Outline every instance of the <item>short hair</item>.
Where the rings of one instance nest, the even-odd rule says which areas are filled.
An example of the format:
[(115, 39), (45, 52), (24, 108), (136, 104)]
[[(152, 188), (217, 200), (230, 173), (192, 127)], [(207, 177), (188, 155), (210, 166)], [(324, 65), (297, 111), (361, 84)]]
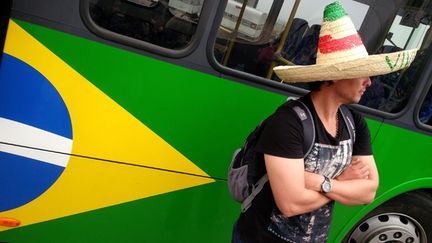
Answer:
[(316, 91), (320, 90), (320, 89), (323, 84), (327, 84), (329, 86), (333, 84), (333, 82), (331, 81), (313, 81), (315, 82), (310, 82), (308, 83), (309, 87), (309, 90), (312, 91)]

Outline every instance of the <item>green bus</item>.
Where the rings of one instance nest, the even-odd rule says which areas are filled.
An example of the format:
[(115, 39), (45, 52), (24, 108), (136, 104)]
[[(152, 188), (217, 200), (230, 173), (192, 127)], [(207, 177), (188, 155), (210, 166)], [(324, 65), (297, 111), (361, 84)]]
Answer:
[[(227, 189), (227, 171), (233, 151), (241, 146), (249, 132), (288, 98), (301, 96), (309, 92), (306, 84), (285, 84), (273, 74), (272, 68), (278, 65), (308, 65), (314, 63), (323, 8), (331, 0), (128, 0), (2, 0), (0, 4), (0, 45), (2, 49), (0, 72), (0, 242), (230, 242), (233, 223), (240, 212), (240, 205), (231, 198)], [(340, 0), (351, 17), (369, 53), (384, 53), (404, 49), (419, 48), (418, 55), (409, 69), (382, 76), (372, 77), (372, 85), (353, 108), (365, 116), (370, 130), (374, 155), (380, 175), (380, 185), (374, 203), (360, 206), (336, 205), (328, 242), (432, 242), (432, 119), (432, 29), (432, 0)]]

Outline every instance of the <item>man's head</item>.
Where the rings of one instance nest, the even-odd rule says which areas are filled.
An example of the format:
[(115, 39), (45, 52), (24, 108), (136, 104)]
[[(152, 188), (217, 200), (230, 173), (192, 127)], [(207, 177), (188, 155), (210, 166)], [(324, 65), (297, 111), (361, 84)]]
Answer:
[(334, 93), (341, 99), (341, 103), (348, 104), (354, 103), (358, 103), (366, 90), (371, 84), (371, 81), (369, 77), (362, 77), (364, 78), (359, 78), (340, 80), (333, 81), (333, 85)]
[(347, 104), (358, 103), (366, 90), (371, 84), (371, 81), (369, 77), (365, 77), (361, 78), (345, 79), (330, 81), (318, 81), (309, 83), (311, 92), (326, 92), (327, 94), (331, 94), (334, 98), (338, 99), (340, 103)]

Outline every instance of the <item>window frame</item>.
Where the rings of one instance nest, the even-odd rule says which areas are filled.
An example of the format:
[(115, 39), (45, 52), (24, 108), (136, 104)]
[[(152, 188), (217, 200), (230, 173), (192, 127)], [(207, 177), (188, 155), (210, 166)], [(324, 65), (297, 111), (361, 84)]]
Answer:
[(427, 131), (432, 132), (432, 125), (428, 125), (420, 121), (420, 111), (425, 100), (425, 99), (429, 92), (432, 92), (432, 67), (427, 78), (427, 82), (423, 82), (425, 83), (422, 88), (422, 92), (419, 92), (418, 101), (416, 102), (413, 114), (413, 118), (416, 125), (419, 128)]
[(209, 4), (209, 0), (204, 0), (199, 20), (198, 21), (195, 33), (192, 37), (190, 42), (187, 45), (180, 49), (172, 49), (164, 47), (142, 40), (137, 39), (114, 32), (104, 28), (96, 24), (91, 17), (89, 8), (90, 0), (80, 0), (79, 5), (79, 10), (81, 18), (84, 24), (91, 32), (100, 37), (121, 44), (135, 48), (140, 49), (164, 56), (174, 58), (181, 58), (186, 56), (192, 53), (198, 46), (201, 40), (206, 26), (206, 21), (202, 20), (209, 17), (211, 12), (211, 4)]
[(222, 0), (217, 10), (211, 30), (207, 41), (207, 45), (206, 52), (209, 63), (214, 69), (224, 75), (232, 76), (241, 79), (238, 81), (252, 85), (258, 88), (263, 88), (267, 90), (272, 90), (277, 92), (286, 94), (287, 93), (292, 95), (299, 96), (304, 95), (310, 91), (285, 83), (281, 83), (265, 78), (245, 72), (244, 72), (227, 67), (218, 62), (214, 54), (214, 50), (217, 37), (220, 25), (221, 25), (225, 10), (228, 0)]

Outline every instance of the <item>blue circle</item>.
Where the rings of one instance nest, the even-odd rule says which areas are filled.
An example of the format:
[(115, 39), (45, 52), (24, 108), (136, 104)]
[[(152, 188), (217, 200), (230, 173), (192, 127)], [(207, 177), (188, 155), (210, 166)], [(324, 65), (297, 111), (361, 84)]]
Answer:
[[(0, 118), (2, 118), (34, 127), (72, 140), (72, 128), (70, 116), (67, 108), (61, 96), (50, 82), (42, 74), (26, 63), (8, 54), (3, 54), (0, 70)], [(33, 159), (5, 152), (1, 150), (2, 142), (5, 146), (5, 141), (0, 141), (0, 212), (19, 207), (35, 199), (47, 190), (58, 178), (66, 167), (56, 165)], [(25, 146), (25, 144), (18, 144), (18, 146)]]

